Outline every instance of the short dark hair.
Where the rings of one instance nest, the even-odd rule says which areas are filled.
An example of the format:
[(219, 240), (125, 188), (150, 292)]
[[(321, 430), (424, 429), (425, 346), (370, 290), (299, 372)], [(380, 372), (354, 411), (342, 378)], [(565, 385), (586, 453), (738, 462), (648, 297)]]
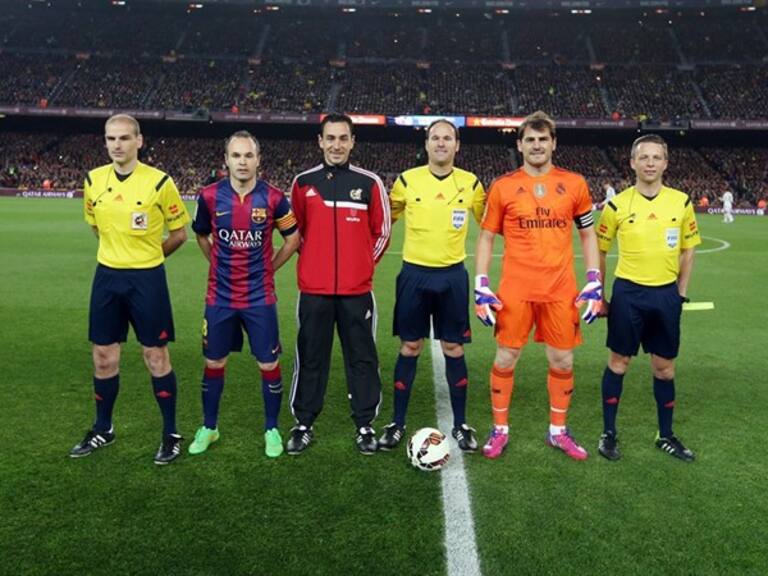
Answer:
[(668, 158), (668, 149), (666, 141), (660, 136), (656, 134), (647, 134), (637, 138), (633, 143), (631, 148), (630, 157), (634, 158), (637, 152), (639, 145), (643, 143), (654, 143), (662, 146), (664, 153), (665, 158)]
[(553, 139), (556, 137), (556, 128), (554, 120), (547, 114), (541, 110), (537, 110), (526, 117), (518, 129), (517, 136), (517, 140), (522, 140), (524, 132), (528, 128), (537, 131), (548, 131)]
[(224, 145), (225, 155), (228, 154), (228, 145), (233, 139), (240, 138), (250, 139), (254, 142), (256, 149), (257, 154), (260, 154), (260, 143), (249, 131), (245, 130), (239, 130), (231, 135), (225, 139)]
[(450, 120), (444, 118), (440, 118), (435, 120), (428, 125), (426, 129), (425, 139), (429, 139), (430, 132), (434, 126), (441, 123), (445, 124), (449, 126), (453, 129), (455, 139), (458, 141), (459, 139), (459, 130), (457, 126), (453, 124)]
[(354, 125), (352, 119), (348, 116), (344, 114), (336, 113), (330, 113), (324, 117), (320, 124), (319, 132), (322, 137), (324, 130), (325, 126), (330, 123), (338, 123), (342, 122), (347, 124), (350, 130), (350, 134), (353, 135), (354, 133)]

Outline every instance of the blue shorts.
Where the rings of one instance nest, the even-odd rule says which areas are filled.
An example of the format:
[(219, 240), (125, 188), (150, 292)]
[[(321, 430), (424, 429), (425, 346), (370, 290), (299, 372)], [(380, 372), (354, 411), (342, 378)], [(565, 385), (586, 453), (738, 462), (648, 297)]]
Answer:
[(404, 262), (396, 281), (396, 298), (393, 319), (393, 334), (400, 337), (402, 341), (416, 341), (430, 336), (430, 318), (434, 326), (434, 337), (447, 342), (461, 344), (471, 342), (471, 333), (469, 321), (469, 280), (467, 271), (462, 263), (442, 268), (427, 267)]
[(643, 286), (624, 279), (617, 278), (614, 282), (608, 317), (608, 332), (606, 344), (614, 353), (626, 356), (636, 356), (641, 343), (644, 351), (668, 359), (677, 358), (680, 342), (680, 318), (682, 310), (682, 302), (676, 283), (656, 287), (652, 286)]
[(91, 292), (89, 320), (89, 340), (98, 346), (126, 342), (129, 324), (133, 327), (139, 342), (146, 347), (157, 347), (164, 346), (175, 338), (173, 318), (164, 265), (149, 269), (115, 269), (99, 264), (96, 269)]
[(226, 357), (231, 352), (240, 352), (243, 346), (243, 328), (248, 335), (251, 352), (258, 362), (266, 364), (276, 361), (281, 353), (276, 306), (275, 304), (239, 309), (210, 305), (206, 305), (202, 331), (203, 355), (210, 360), (218, 360)]

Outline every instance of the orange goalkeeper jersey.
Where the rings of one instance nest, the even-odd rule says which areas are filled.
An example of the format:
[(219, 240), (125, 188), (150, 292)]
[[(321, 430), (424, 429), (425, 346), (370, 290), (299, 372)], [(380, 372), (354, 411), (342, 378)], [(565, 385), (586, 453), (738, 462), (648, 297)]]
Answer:
[(504, 253), (499, 291), (509, 297), (531, 302), (549, 302), (574, 298), (578, 292), (573, 266), (572, 232), (574, 221), (581, 227), (592, 225), (592, 202), (586, 181), (581, 175), (554, 166), (547, 174), (535, 177), (528, 175), (522, 168), (499, 177), (492, 185), (489, 192), (486, 211), (482, 224), (483, 229), (502, 235), (504, 239)]

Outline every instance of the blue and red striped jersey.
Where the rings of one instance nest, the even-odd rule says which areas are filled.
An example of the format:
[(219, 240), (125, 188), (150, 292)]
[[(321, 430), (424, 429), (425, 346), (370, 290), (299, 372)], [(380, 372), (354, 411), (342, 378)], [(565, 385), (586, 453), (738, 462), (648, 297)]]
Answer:
[(255, 188), (241, 198), (226, 178), (202, 189), (197, 200), (197, 209), (192, 228), (197, 235), (211, 236), (212, 244), (206, 304), (234, 308), (245, 308), (275, 303), (274, 272), (272, 264), (273, 250), (272, 238), (274, 229), (278, 229), (284, 237), (297, 230), (296, 221), (288, 200), (282, 191), (262, 180), (257, 180)]

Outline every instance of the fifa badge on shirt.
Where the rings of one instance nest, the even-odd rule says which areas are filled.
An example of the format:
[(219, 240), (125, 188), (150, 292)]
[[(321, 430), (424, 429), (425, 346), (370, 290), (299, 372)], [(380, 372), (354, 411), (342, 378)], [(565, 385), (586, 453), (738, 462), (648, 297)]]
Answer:
[(131, 212), (131, 230), (148, 230), (148, 213), (144, 212)]
[(458, 230), (462, 228), (466, 222), (467, 210), (455, 209), (452, 212), (452, 224), (454, 228)]
[(253, 208), (251, 214), (251, 220), (256, 224), (261, 224), (265, 222), (267, 218), (266, 208)]
[(677, 245), (679, 240), (680, 230), (679, 228), (666, 228), (666, 243), (669, 248), (675, 248)]
[(547, 189), (546, 191), (546, 186), (542, 183), (536, 183), (534, 187), (534, 195), (538, 198), (542, 198), (546, 195)]

